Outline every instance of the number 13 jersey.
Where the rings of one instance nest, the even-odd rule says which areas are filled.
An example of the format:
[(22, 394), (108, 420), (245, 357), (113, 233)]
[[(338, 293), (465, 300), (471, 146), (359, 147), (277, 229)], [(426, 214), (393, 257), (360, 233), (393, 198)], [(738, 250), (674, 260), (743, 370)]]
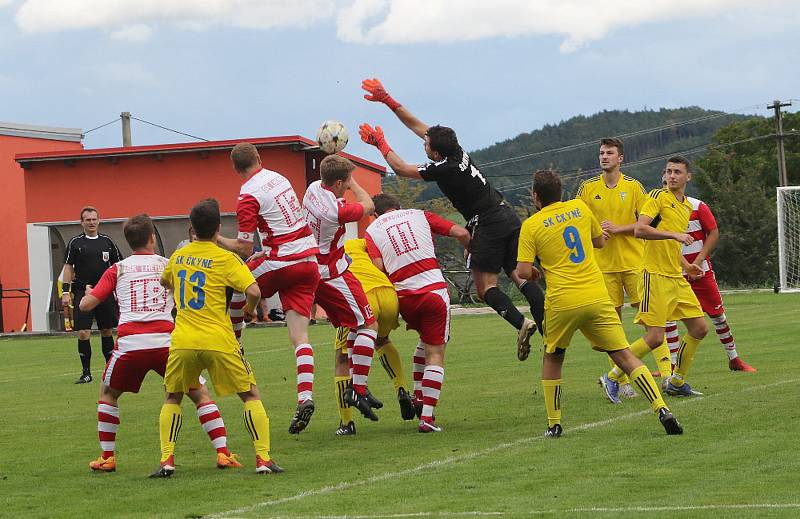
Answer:
[(603, 234), (600, 225), (586, 204), (580, 200), (572, 200), (565, 202), (557, 202), (546, 206), (523, 222), (519, 237), (518, 262), (532, 263), (538, 257), (546, 279), (547, 287), (545, 304), (546, 310), (565, 310), (609, 300), (608, 293), (600, 270), (595, 260), (592, 239)]

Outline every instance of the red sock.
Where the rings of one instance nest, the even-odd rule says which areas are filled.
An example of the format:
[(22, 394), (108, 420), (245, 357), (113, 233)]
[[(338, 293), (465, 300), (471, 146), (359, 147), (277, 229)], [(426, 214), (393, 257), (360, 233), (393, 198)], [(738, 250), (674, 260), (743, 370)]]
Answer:
[(423, 376), (425, 369), (425, 352), (423, 344), (420, 342), (417, 346), (412, 360), (413, 366), (413, 372), (414, 388), (415, 400), (419, 401), (423, 401), (423, 395), (422, 386)]
[(197, 407), (197, 415), (203, 429), (207, 434), (217, 452), (230, 456), (232, 454), (227, 447), (227, 436), (224, 422), (217, 406), (213, 400)]
[(353, 369), (352, 382), (354, 390), (360, 395), (364, 395), (366, 392), (368, 376), (373, 358), (377, 336), (377, 331), (366, 328), (364, 329), (358, 329), (353, 348), (353, 353), (351, 357)]
[(299, 403), (312, 398), (313, 394), (314, 368), (314, 355), (313, 350), (310, 344), (301, 344), (296, 347), (295, 352), (296, 359), (297, 387), (297, 399)]
[(114, 456), (115, 448), (115, 440), (120, 421), (119, 416), (119, 408), (102, 401), (98, 401), (98, 434), (103, 458), (107, 458)]

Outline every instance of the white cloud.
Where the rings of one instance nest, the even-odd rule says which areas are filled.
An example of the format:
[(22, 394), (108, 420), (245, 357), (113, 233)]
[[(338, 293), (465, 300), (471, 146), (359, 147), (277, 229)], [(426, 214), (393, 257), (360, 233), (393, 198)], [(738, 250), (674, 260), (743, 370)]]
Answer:
[(305, 27), (334, 13), (334, 0), (71, 0), (24, 0), (16, 14), (16, 23), (21, 30), (28, 33), (54, 32), (67, 30), (96, 29), (108, 31), (112, 37), (136, 41), (147, 39), (152, 32), (152, 25), (158, 23), (173, 24), (179, 28), (204, 29), (218, 25), (256, 29), (263, 29), (275, 27)]
[[(602, 2), (591, 0), (461, 0), (457, 2), (445, 0), (355, 0), (338, 13), (338, 37), (346, 41), (366, 43), (401, 44), (409, 43), (470, 41), (496, 37), (515, 37), (537, 35), (557, 35), (565, 38), (560, 47), (562, 52), (571, 52), (592, 41), (602, 39), (612, 30), (647, 23), (721, 15), (741, 10), (754, 4), (749, 0), (608, 0)], [(778, 3), (789, 8), (793, 3), (788, 0), (773, 0), (758, 8), (775, 7)]]

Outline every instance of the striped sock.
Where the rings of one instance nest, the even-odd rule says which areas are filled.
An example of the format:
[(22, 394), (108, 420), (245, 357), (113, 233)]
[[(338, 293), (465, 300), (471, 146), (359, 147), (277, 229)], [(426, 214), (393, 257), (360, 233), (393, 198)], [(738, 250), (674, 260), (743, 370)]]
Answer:
[(422, 381), (423, 407), (421, 419), (426, 422), (433, 423), (434, 419), (434, 409), (438, 402), (444, 377), (444, 370), (443, 366), (429, 365), (425, 367)]
[(414, 392), (416, 401), (422, 401), (423, 399), (422, 386), (423, 376), (425, 369), (426, 362), (425, 357), (425, 350), (422, 342), (417, 345), (414, 355), (412, 359), (413, 367)]
[(356, 331), (351, 329), (347, 337), (346, 343), (348, 352), (349, 373), (351, 380), (353, 375), (353, 364), (352, 359), (354, 344), (357, 335)]
[(670, 353), (672, 366), (673, 365), (677, 364), (677, 355), (680, 344), (677, 322), (675, 321), (667, 321), (665, 331), (666, 339)]
[(107, 458), (114, 455), (115, 449), (115, 440), (118, 430), (120, 421), (119, 416), (119, 408), (99, 400), (97, 409), (98, 415), (98, 434), (103, 458)]
[(229, 313), (234, 333), (238, 342), (241, 346), (241, 338), (242, 332), (245, 326), (243, 309), (246, 303), (246, 296), (242, 293), (234, 292), (231, 298), (229, 309)]
[(366, 393), (368, 377), (375, 349), (375, 342), (377, 338), (377, 331), (367, 328), (362, 328), (357, 331), (357, 335), (353, 347), (353, 352), (351, 357), (352, 363), (352, 384), (354, 389), (360, 396)]
[(310, 344), (300, 344), (295, 349), (297, 377), (297, 398), (299, 403), (312, 398), (313, 391), (314, 371), (314, 355), (313, 350)]
[(224, 422), (217, 406), (213, 400), (204, 404), (197, 405), (197, 415), (203, 429), (208, 436), (217, 452), (230, 456), (231, 454), (227, 446), (227, 436)]
[(734, 338), (728, 325), (726, 316), (724, 313), (718, 316), (712, 316), (711, 320), (715, 328), (716, 333), (729, 359), (732, 360), (738, 357), (738, 352), (737, 354)]

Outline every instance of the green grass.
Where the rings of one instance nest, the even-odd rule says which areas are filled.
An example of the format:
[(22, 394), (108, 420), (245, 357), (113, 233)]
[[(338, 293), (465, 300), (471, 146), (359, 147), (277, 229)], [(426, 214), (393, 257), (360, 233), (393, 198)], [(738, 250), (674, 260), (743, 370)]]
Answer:
[[(402, 422), (387, 378), (377, 363), (371, 378), (371, 388), (386, 404), (377, 423), (358, 421), (358, 436), (339, 439), (333, 433), (337, 424), (333, 393), (332, 328), (324, 326), (311, 327), (317, 354), (316, 414), (308, 429), (296, 437), (286, 432), (294, 407), (294, 361), (284, 328), (245, 331), (246, 348), (271, 418), (272, 455), (288, 472), (278, 476), (257, 477), (253, 472), (252, 447), (240, 419), (241, 403), (234, 397), (219, 401), (232, 449), (242, 455), (247, 468), (232, 472), (214, 469), (214, 454), (188, 402), (184, 403), (185, 420), (177, 450), (177, 474), (170, 480), (149, 480), (144, 477), (156, 467), (159, 453), (157, 420), (162, 396), (159, 378), (151, 374), (139, 395), (125, 395), (121, 400), (121, 428), (118, 437), (118, 473), (93, 475), (86, 464), (98, 454), (96, 431), (97, 384), (72, 385), (79, 372), (74, 338), (10, 339), (0, 340), (0, 396), (2, 415), (0, 458), (0, 517), (193, 517), (230, 511), (232, 517), (428, 514), (445, 515), (476, 513), (548, 517), (646, 515), (654, 517), (796, 517), (800, 511), (796, 481), (800, 466), (797, 444), (800, 419), (797, 339), (800, 296), (759, 293), (728, 295), (725, 303), (741, 355), (759, 370), (756, 374), (729, 373), (726, 358), (712, 330), (700, 351), (689, 381), (706, 396), (689, 400), (667, 399), (687, 431), (682, 437), (667, 437), (641, 396), (616, 407), (604, 401), (595, 380), (607, 365), (603, 355), (590, 350), (582, 336), (576, 338), (566, 357), (562, 402), (565, 436), (548, 442), (541, 437), (546, 421), (539, 380), (541, 366), (536, 353), (524, 364), (515, 360), (515, 333), (495, 315), (454, 317), (444, 390), (437, 415), (446, 432), (435, 435), (418, 435), (414, 422)], [(415, 335), (399, 329), (394, 339), (404, 359), (410, 358)], [(93, 337), (95, 376), (100, 369), (99, 341)], [(723, 509), (718, 505), (754, 505), (758, 507)], [(639, 332), (634, 325), (625, 324), (631, 339)], [(758, 508), (770, 504), (795, 505), (788, 508)], [(650, 512), (634, 507), (665, 507)]]

